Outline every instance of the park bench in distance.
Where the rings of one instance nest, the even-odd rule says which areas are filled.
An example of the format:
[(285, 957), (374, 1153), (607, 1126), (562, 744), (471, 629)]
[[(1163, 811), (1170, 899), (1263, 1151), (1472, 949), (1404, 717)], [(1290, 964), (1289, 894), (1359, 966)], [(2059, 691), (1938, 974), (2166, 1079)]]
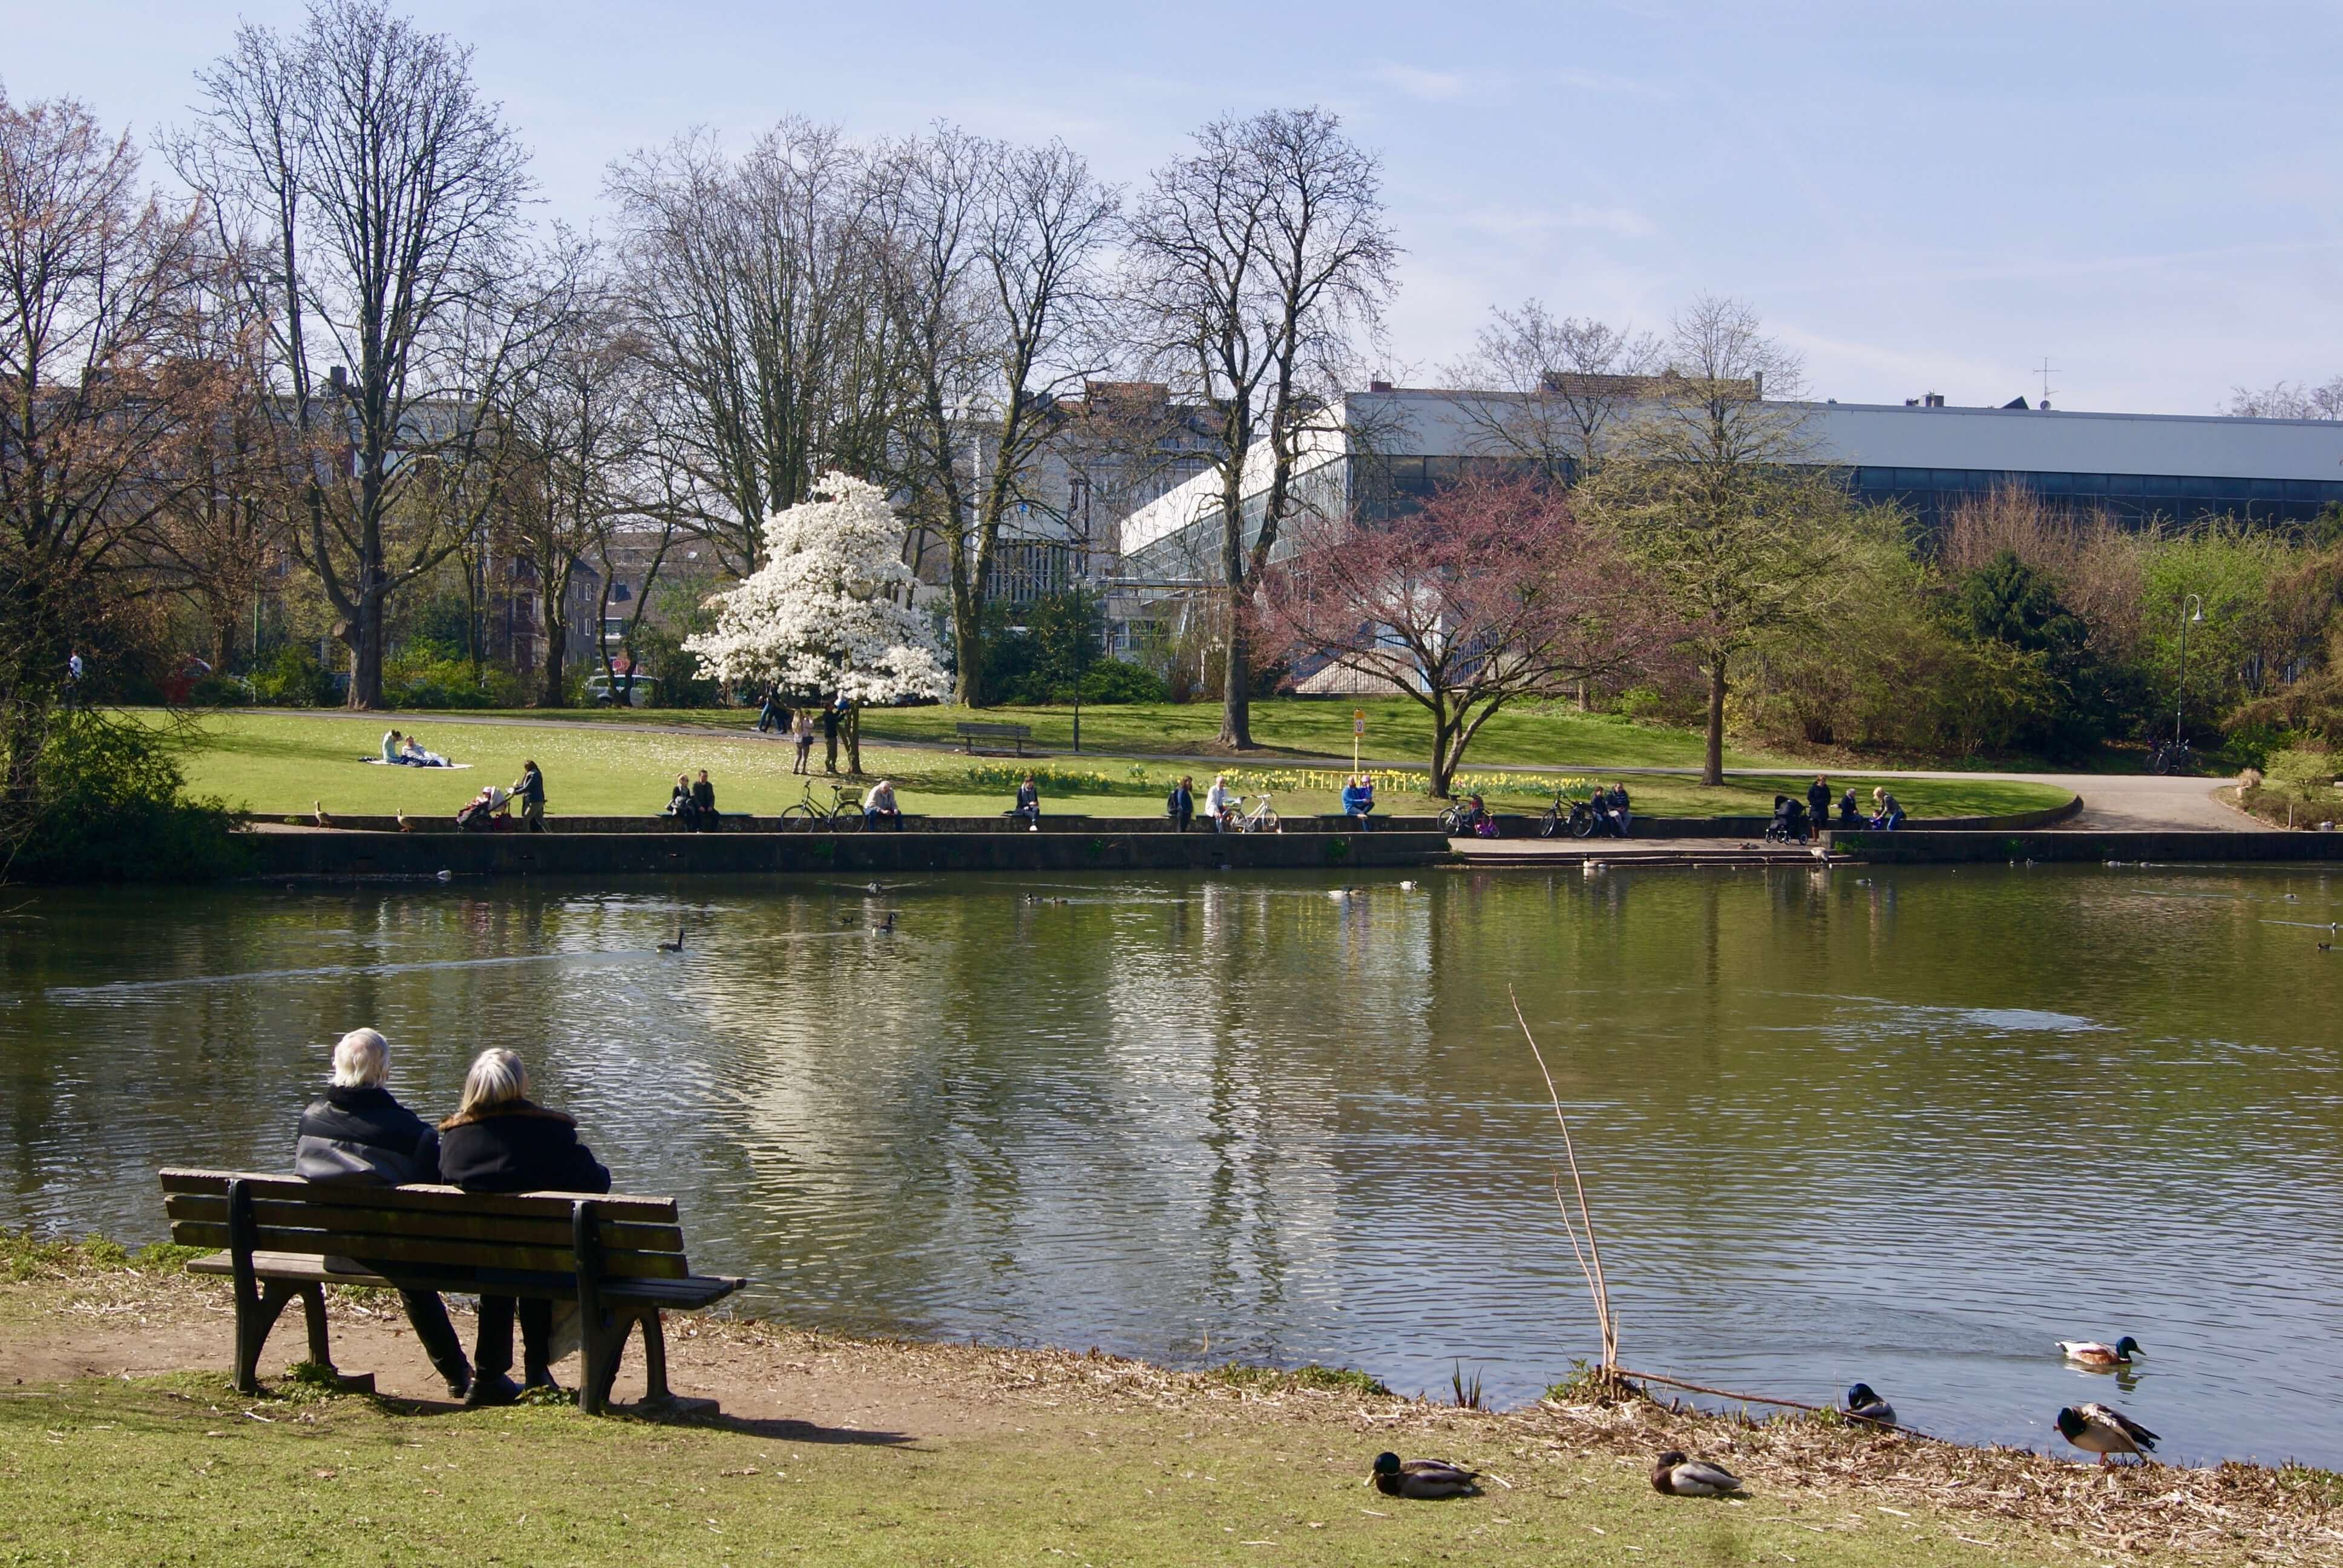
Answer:
[(1013, 741), (1017, 755), (1022, 757), (1022, 746), (1031, 737), (1031, 729), (1028, 725), (1006, 723), (960, 722), (954, 727), (961, 738), (964, 749), (973, 752), (975, 739), (981, 739)]
[[(253, 1394), (262, 1347), (283, 1308), (297, 1295), (304, 1304), (311, 1362), (331, 1370), (322, 1285), (350, 1284), (575, 1301), (579, 1310), (582, 1362), (578, 1401), (588, 1414), (605, 1410), (627, 1334), (640, 1324), (649, 1402), (669, 1402), (661, 1312), (700, 1310), (739, 1290), (745, 1280), (690, 1273), (673, 1199), (616, 1195), (467, 1193), (452, 1187), (309, 1182), (294, 1176), (166, 1169), (159, 1173), (174, 1243), (224, 1250), (188, 1263), (190, 1273), (230, 1276), (236, 1284), (235, 1387)], [(344, 1382), (370, 1390), (370, 1374)]]

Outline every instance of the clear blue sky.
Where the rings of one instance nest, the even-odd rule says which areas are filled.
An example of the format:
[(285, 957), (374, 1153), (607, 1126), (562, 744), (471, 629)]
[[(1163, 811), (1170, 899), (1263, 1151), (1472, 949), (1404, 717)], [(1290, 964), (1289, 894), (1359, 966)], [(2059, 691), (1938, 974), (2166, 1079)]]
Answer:
[[(1699, 291), (1743, 297), (1806, 357), (1815, 395), (1887, 402), (1935, 389), (1963, 404), (2039, 394), (2045, 354), (2064, 407), (2210, 412), (2233, 386), (2343, 375), (2343, 123), (2335, 113), (2343, 6), (2303, 4), (1673, 5), (1182, 4), (1171, 5), (718, 3), (682, 6), (510, 0), (489, 7), (417, 0), (411, 14), (476, 45), (478, 75), (534, 147), (549, 213), (590, 220), (609, 159), (699, 123), (739, 143), (788, 111), (840, 123), (858, 136), (910, 132), (940, 116), (992, 135), (1066, 137), (1108, 178), (1136, 183), (1214, 112), (1322, 103), (1386, 158), (1391, 207), (1407, 253), (1391, 333), (1399, 379), (1422, 385), (1465, 345), (1491, 303), (1537, 296), (1556, 310), (1654, 325)], [(299, 15), (289, 1), (0, 0), (0, 79), (16, 100), (71, 93), (144, 135), (186, 116), (193, 68), (223, 50), (238, 15), (283, 25)]]

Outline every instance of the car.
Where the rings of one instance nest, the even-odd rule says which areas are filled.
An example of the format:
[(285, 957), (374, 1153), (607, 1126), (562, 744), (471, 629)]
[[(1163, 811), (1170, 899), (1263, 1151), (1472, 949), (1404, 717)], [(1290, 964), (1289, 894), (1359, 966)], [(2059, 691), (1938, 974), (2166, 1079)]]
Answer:
[(585, 684), (585, 691), (588, 700), (595, 706), (619, 706), (645, 707), (657, 705), (658, 678), (639, 675), (620, 683), (629, 689), (621, 692), (606, 673), (588, 678)]

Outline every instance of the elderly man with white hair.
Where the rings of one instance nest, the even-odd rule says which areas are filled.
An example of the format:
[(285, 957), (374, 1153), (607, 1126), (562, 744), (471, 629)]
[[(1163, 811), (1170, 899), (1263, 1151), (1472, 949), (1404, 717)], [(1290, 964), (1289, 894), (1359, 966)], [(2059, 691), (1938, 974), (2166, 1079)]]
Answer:
[[(363, 1028), (347, 1032), (336, 1045), (328, 1087), (301, 1115), (296, 1154), (295, 1172), (307, 1181), (396, 1185), (440, 1182), (438, 1132), (396, 1100), (387, 1090), (388, 1044), (377, 1030)], [(441, 1297), (437, 1292), (401, 1290), (399, 1293), (413, 1331), (454, 1397), (462, 1400), (470, 1391), (473, 1373)]]

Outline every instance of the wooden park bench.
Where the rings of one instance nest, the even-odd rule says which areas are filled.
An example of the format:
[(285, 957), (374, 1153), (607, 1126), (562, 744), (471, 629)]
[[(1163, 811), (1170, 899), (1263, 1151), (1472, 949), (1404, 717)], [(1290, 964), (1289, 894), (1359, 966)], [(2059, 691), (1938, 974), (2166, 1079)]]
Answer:
[[(605, 1410), (628, 1331), (640, 1325), (649, 1402), (669, 1402), (661, 1312), (701, 1310), (742, 1287), (744, 1279), (692, 1274), (687, 1262), (674, 1200), (618, 1195), (468, 1193), (451, 1187), (312, 1182), (284, 1175), (164, 1169), (159, 1174), (174, 1243), (224, 1249), (187, 1263), (190, 1273), (230, 1276), (236, 1288), (235, 1387), (252, 1394), (263, 1346), (284, 1307), (297, 1295), (304, 1304), (311, 1362), (331, 1371), (322, 1287), (328, 1283), (574, 1301), (579, 1310), (582, 1364), (578, 1401), (588, 1414)], [(367, 1375), (342, 1381), (370, 1390)]]
[(962, 740), (964, 749), (972, 751), (974, 741), (980, 739), (1013, 741), (1017, 755), (1022, 757), (1022, 746), (1031, 737), (1031, 726), (1020, 724), (960, 722), (955, 727)]

